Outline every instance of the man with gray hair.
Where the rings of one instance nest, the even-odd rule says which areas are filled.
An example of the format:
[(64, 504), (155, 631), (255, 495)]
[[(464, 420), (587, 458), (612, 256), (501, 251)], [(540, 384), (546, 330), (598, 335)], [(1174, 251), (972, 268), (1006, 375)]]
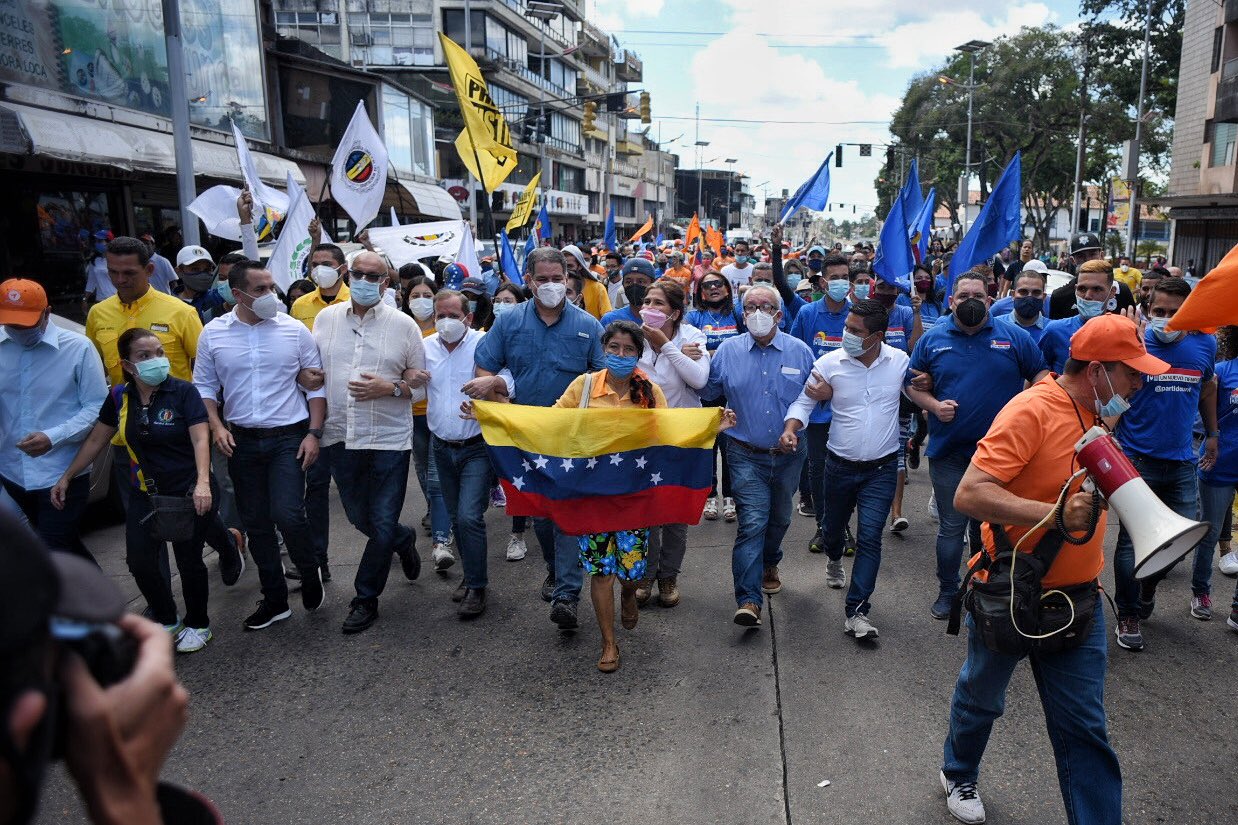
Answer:
[[(477, 377), (463, 386), (463, 393), (474, 399), (483, 399), (495, 392), (503, 393), (504, 378), (497, 373), (506, 368), (514, 379), (522, 405), (552, 407), (576, 376), (604, 368), (604, 359), (601, 342), (602, 326), (593, 316), (567, 302), (567, 265), (563, 252), (546, 247), (533, 250), (526, 260), (526, 277), (535, 299), (519, 304), (517, 309), (499, 315), (475, 351)], [(583, 581), (576, 540), (561, 533), (549, 519), (534, 519), (534, 527), (548, 572), (541, 591), (542, 599), (553, 602), (550, 618), (563, 630), (577, 627), (576, 609)]]
[(783, 420), (810, 376), (814, 356), (806, 344), (777, 329), (783, 314), (780, 295), (773, 287), (760, 284), (750, 287), (743, 296), (742, 308), (748, 334), (732, 336), (721, 343), (712, 357), (709, 382), (699, 393), (705, 401), (725, 396), (736, 413), (737, 425), (726, 432), (726, 448), (738, 514), (739, 527), (732, 558), (735, 597), (738, 608), (734, 616), (735, 623), (747, 627), (759, 626), (763, 594), (774, 594), (781, 590), (778, 566), (782, 557), (781, 542), (791, 522), (792, 498), (798, 483), (807, 448), (792, 437), (783, 439)]

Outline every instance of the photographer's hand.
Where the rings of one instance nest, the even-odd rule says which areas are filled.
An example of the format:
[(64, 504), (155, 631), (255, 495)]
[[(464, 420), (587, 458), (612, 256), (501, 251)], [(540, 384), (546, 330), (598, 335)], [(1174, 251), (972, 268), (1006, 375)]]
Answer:
[(162, 822), (155, 795), (163, 762), (185, 725), (187, 717), (188, 694), (175, 677), (171, 637), (156, 623), (128, 614), (118, 623), (139, 645), (133, 672), (124, 680), (105, 689), (94, 680), (81, 658), (74, 654), (67, 655), (60, 671), (67, 704), (66, 765), (80, 788), (93, 823), (126, 823), (136, 825)]

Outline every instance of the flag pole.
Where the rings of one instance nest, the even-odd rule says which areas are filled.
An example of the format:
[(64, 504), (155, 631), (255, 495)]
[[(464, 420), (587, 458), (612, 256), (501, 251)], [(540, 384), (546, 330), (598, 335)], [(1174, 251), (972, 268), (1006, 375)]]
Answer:
[[(492, 240), (497, 239), (496, 227), (490, 197), (483, 198), (484, 209), (488, 225), (489, 235)], [(469, 140), (470, 146), (479, 175), (479, 181), (481, 184), (483, 193), (489, 196), (490, 192), (486, 189), (484, 177), (480, 177), (483, 172), (475, 142), (469, 133)], [(475, 193), (470, 193), (470, 196), (475, 197)]]

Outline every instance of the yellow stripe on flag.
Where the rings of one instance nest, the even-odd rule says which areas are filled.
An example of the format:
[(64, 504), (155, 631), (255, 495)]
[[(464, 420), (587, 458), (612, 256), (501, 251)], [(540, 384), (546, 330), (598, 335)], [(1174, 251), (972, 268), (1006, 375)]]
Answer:
[(475, 416), (481, 425), (486, 443), (496, 447), (515, 447), (530, 453), (567, 458), (584, 458), (657, 446), (711, 449), (716, 439), (722, 411), (716, 407), (675, 409), (597, 409), (551, 408), (478, 401), (474, 403)]

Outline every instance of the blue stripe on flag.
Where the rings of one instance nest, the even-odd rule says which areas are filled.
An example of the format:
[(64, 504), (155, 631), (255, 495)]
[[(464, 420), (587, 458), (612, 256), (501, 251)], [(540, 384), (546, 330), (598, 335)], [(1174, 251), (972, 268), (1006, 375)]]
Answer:
[(593, 457), (569, 459), (527, 452), (515, 447), (486, 445), (497, 474), (522, 492), (537, 494), (556, 500), (596, 496), (617, 496), (670, 485), (697, 489), (710, 487), (712, 451), (685, 447), (657, 446)]

